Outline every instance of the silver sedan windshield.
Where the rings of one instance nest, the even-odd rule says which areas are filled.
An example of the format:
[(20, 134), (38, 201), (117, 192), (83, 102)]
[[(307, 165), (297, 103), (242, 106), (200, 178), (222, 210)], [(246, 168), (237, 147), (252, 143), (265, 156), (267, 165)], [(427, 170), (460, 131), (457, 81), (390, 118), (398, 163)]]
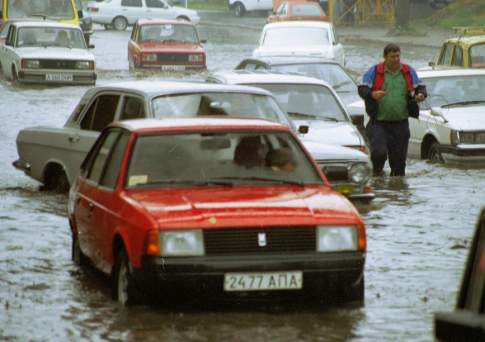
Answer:
[(350, 121), (339, 104), (336, 98), (328, 88), (323, 86), (303, 84), (250, 84), (262, 88), (263, 88), (273, 93), (281, 107), (294, 119), (324, 120), (339, 121)]

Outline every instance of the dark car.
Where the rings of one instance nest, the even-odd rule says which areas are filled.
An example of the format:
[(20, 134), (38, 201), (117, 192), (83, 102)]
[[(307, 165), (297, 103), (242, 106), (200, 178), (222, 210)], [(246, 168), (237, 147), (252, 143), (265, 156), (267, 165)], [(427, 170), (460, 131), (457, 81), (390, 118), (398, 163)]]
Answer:
[(472, 242), (457, 302), (456, 310), (452, 312), (440, 312), (435, 314), (435, 336), (438, 341), (485, 341), (485, 208), (483, 208), (480, 215)]

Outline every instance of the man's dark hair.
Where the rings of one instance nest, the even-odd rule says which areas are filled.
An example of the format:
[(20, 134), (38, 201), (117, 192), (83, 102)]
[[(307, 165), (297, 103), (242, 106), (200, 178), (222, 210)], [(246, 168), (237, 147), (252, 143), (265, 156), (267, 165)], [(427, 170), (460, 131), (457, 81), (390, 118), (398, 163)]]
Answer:
[(391, 43), (387, 45), (386, 45), (384, 49), (384, 57), (385, 57), (390, 53), (399, 52), (401, 51), (399, 46), (397, 44)]

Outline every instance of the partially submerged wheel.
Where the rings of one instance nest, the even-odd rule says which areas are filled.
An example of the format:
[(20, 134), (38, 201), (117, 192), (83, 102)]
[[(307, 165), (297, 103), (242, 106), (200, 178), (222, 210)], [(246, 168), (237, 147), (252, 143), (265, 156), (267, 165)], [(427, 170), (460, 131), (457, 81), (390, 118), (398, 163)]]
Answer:
[(131, 264), (124, 249), (121, 249), (118, 253), (116, 257), (115, 263), (112, 274), (112, 295), (113, 299), (118, 301), (121, 305), (130, 305), (138, 303), (139, 301), (134, 284), (133, 273), (133, 269)]
[(125, 31), (128, 25), (127, 19), (121, 16), (118, 16), (113, 19), (112, 27), (113, 26), (115, 30), (120, 31)]
[(241, 2), (237, 2), (234, 6), (234, 13), (236, 17), (240, 17), (244, 16), (245, 12), (246, 11), (244, 6)]
[(72, 261), (78, 265), (82, 266), (87, 264), (87, 258), (82, 251), (79, 244), (79, 240), (77, 234), (73, 232), (72, 235), (72, 240), (71, 257)]
[(428, 160), (433, 163), (444, 163), (444, 160), (441, 154), (440, 149), (440, 144), (437, 142), (433, 142), (430, 147), (428, 154)]

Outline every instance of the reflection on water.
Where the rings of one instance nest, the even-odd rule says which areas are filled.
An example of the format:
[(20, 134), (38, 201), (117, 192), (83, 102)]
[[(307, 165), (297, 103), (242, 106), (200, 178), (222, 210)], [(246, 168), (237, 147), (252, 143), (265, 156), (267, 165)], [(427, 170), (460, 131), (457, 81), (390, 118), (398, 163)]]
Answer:
[[(366, 301), (364, 307), (322, 307), (261, 305), (250, 307), (228, 306), (208, 300), (188, 307), (170, 306), (123, 308), (111, 301), (107, 278), (91, 269), (79, 269), (70, 260), (71, 237), (66, 214), (66, 196), (37, 191), (38, 184), (13, 168), (10, 163), (17, 158), (15, 139), (20, 128), (36, 125), (62, 126), (87, 87), (58, 87), (28, 86), (14, 87), (2, 80), (0, 84), (0, 147), (3, 157), (0, 161), (0, 340), (145, 340), (206, 341), (219, 340), (254, 341), (281, 340), (287, 341), (380, 340), (432, 340), (432, 316), (435, 311), (452, 309), (477, 216), (484, 201), (485, 178), (482, 171), (444, 167), (420, 161), (409, 161), (406, 178), (377, 178), (373, 180), (377, 197), (372, 203), (358, 206), (367, 226), (368, 248), (366, 267)], [(97, 31), (94, 38), (100, 73), (99, 84), (129, 79), (165, 79), (166, 73), (129, 73), (124, 55), (129, 32)], [(210, 41), (207, 45), (209, 69), (231, 68), (241, 59), (250, 54), (257, 41), (258, 32), (254, 30), (228, 29), (222, 26), (206, 28)], [(346, 46), (349, 66), (360, 73), (380, 56), (382, 47), (378, 45)], [(433, 49), (421, 49), (416, 51), (403, 51), (403, 58), (416, 66), (423, 66), (434, 54)], [(240, 38), (242, 45), (233, 44)]]

